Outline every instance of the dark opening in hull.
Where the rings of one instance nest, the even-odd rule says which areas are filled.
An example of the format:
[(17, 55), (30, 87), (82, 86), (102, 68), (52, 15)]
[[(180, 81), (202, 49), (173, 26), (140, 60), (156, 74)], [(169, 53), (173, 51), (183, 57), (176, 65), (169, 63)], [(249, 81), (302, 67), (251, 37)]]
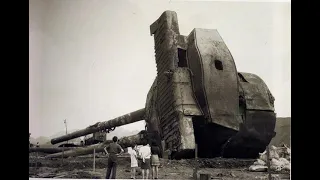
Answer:
[(212, 123), (206, 123), (205, 119), (202, 117), (198, 117), (193, 119), (194, 132), (195, 136), (195, 140), (197, 144), (198, 148), (198, 157), (201, 158), (209, 158), (220, 157), (223, 155), (221, 154), (223, 145), (227, 142), (229, 138), (236, 135), (237, 131)]
[[(193, 123), (195, 139), (198, 147), (198, 158), (212, 158), (216, 157), (233, 158), (243, 158), (248, 159), (257, 158), (261, 152), (263, 152), (272, 139), (275, 135), (274, 129), (276, 118), (274, 112), (262, 111), (247, 111), (246, 116), (246, 122), (240, 125), (240, 130), (238, 131), (217, 124), (211, 123), (207, 123), (203, 117), (193, 117)], [(195, 150), (184, 150), (179, 152), (173, 152), (172, 157), (174, 159), (179, 159), (184, 158), (186, 159), (195, 157)]]
[(275, 128), (276, 118), (275, 113), (270, 111), (256, 111), (250, 110), (246, 112), (246, 119), (244, 123), (240, 125), (240, 129), (238, 133), (227, 142), (226, 142), (225, 146), (223, 150), (223, 156), (229, 158), (234, 158), (232, 157), (241, 158), (255, 158), (266, 149), (266, 147), (270, 142), (275, 135), (274, 128)]

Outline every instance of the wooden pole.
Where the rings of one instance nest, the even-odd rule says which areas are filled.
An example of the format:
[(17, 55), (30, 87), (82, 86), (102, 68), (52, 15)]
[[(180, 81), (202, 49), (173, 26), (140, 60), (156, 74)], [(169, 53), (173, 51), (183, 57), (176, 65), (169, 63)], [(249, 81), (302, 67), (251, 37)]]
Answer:
[(210, 179), (210, 175), (208, 174), (200, 174), (200, 180), (209, 180)]
[(270, 163), (270, 155), (269, 144), (267, 147), (267, 160), (268, 174), (268, 179), (271, 180), (271, 176)]
[(197, 144), (195, 144), (195, 158), (197, 161), (198, 157), (198, 151)]
[(36, 152), (36, 163), (35, 166), (37, 170), (38, 158), (38, 152)]
[(64, 161), (64, 148), (65, 146), (63, 144), (62, 157), (62, 165)]
[[(68, 134), (67, 131), (67, 122), (65, 118), (64, 122), (66, 130), (66, 136)], [(68, 140), (67, 143), (68, 145)]]
[(193, 176), (195, 180), (197, 180), (197, 177), (198, 165), (197, 161), (198, 157), (198, 151), (197, 144), (195, 144), (195, 165), (194, 172)]
[(162, 158), (165, 158), (165, 141), (163, 140), (161, 141), (162, 151)]
[(93, 151), (93, 172), (95, 172), (95, 148)]

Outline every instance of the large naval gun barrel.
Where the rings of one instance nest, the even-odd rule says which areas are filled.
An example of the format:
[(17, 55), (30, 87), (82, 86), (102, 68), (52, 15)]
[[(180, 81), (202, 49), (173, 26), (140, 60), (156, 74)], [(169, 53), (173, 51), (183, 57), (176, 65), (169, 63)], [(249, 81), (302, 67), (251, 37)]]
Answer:
[(84, 129), (76, 131), (72, 133), (55, 138), (51, 139), (51, 144), (56, 144), (62, 142), (79, 137), (97, 132), (108, 129), (128, 124), (143, 120), (144, 120), (145, 110), (145, 108), (138, 110), (124, 115), (107, 121), (97, 123)]
[[(72, 156), (79, 156), (83, 155), (92, 154), (95, 149), (95, 153), (104, 152), (104, 147), (109, 144), (112, 143), (112, 140), (107, 140), (102, 143), (96, 144), (89, 146), (85, 147), (81, 147), (62, 152), (60, 152), (53, 154), (47, 155), (46, 158), (57, 158), (62, 157), (66, 158)], [(127, 136), (128, 137), (123, 137), (119, 139), (118, 144), (123, 148), (129, 147), (133, 145), (140, 145), (147, 140), (148, 136), (147, 132), (145, 131), (141, 131), (141, 132), (135, 135)]]

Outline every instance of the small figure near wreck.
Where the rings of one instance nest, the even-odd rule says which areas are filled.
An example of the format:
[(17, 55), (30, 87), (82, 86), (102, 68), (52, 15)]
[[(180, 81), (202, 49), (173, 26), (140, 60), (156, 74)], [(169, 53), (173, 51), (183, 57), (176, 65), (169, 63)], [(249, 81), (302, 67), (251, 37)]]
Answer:
[(159, 156), (160, 152), (160, 148), (158, 147), (156, 142), (154, 141), (152, 141), (151, 150), (151, 159), (152, 175), (152, 179), (158, 179), (158, 176), (159, 172), (158, 172), (160, 164)]
[(141, 165), (142, 173), (142, 179), (148, 179), (149, 177), (149, 171), (151, 167), (150, 159), (151, 155), (151, 149), (148, 143), (146, 141), (142, 144), (144, 145), (139, 149), (139, 156), (141, 157), (142, 161)]
[[(111, 174), (111, 179), (116, 179), (116, 173), (117, 165), (118, 155), (124, 152), (124, 151), (121, 146), (117, 143), (118, 141), (118, 140), (117, 136), (114, 136), (112, 140), (113, 140), (113, 142), (105, 147), (104, 149), (106, 154), (107, 154), (108, 158), (108, 165), (106, 175), (106, 179), (109, 179)], [(111, 173), (112, 171), (112, 174)]]
[(135, 179), (136, 169), (138, 166), (138, 162), (136, 149), (136, 145), (134, 145), (130, 148), (128, 148), (128, 153), (130, 154), (131, 166), (131, 179)]

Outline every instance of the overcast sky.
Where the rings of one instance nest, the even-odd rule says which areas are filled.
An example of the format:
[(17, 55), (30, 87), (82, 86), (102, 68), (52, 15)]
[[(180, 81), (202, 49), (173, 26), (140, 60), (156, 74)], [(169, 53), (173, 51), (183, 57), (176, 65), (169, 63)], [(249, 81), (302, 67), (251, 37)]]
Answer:
[[(172, 10), (177, 12), (181, 35), (188, 35), (195, 28), (217, 29), (233, 55), (238, 71), (254, 73), (261, 77), (269, 87), (275, 98), (275, 106), (278, 117), (291, 116), (291, 3), (214, 2), (189, 2), (178, 0), (167, 1), (163, 0), (60, 0), (30, 0), (29, 45), (29, 66), (30, 70), (29, 85), (30, 93), (29, 114), (29, 129), (33, 137), (42, 136), (50, 136), (57, 132), (65, 130), (63, 120), (67, 119), (68, 129), (81, 129), (100, 121), (104, 121), (144, 107), (147, 94), (156, 76), (156, 67), (154, 53), (154, 42), (148, 27), (166, 10)], [(143, 129), (143, 123), (136, 123), (125, 128)]]

